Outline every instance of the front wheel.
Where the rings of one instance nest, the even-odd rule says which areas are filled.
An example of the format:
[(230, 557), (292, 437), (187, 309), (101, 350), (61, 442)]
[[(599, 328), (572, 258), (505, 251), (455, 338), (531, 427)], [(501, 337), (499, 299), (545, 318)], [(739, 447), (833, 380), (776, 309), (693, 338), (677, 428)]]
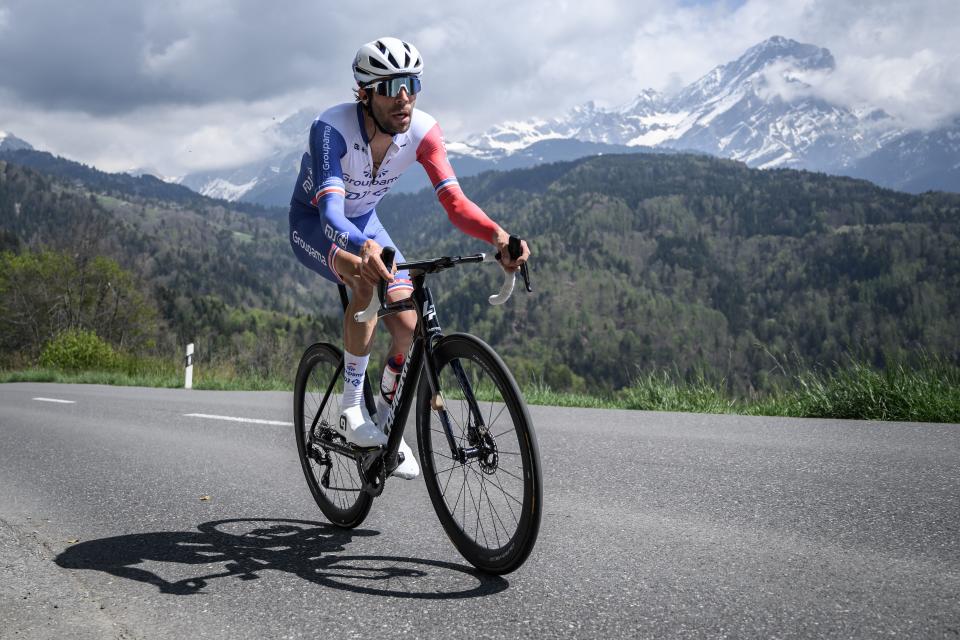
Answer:
[[(441, 339), (434, 350), (433, 356), (442, 393), (443, 409), (437, 409), (426, 378), (421, 379), (417, 410), (419, 451), (428, 493), (444, 529), (460, 553), (477, 568), (490, 573), (503, 574), (519, 568), (530, 554), (538, 536), (542, 507), (542, 485), (538, 447), (531, 421), (517, 384), (501, 359), (488, 345), (476, 337), (464, 334), (452, 334)], [(443, 420), (445, 415), (455, 447), (452, 452)]]
[(331, 344), (317, 343), (308, 348), (301, 359), (296, 378), (294, 393), (294, 420), (298, 453), (308, 486), (316, 502), (324, 514), (333, 524), (348, 528), (356, 527), (365, 519), (372, 505), (372, 497), (362, 490), (363, 483), (354, 459), (323, 446), (324, 442), (337, 437), (336, 426), (339, 421), (343, 359), (342, 352)]

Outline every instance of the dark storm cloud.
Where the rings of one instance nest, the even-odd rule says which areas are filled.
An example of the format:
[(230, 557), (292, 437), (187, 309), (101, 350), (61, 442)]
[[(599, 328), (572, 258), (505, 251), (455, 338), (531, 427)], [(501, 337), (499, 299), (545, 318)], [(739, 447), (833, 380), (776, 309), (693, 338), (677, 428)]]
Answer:
[(196, 104), (232, 100), (256, 100), (304, 88), (324, 75), (331, 59), (342, 56), (334, 34), (341, 32), (338, 16), (323, 14), (320, 2), (255, 3), (251, 2), (206, 2), (149, 3), (138, 0), (71, 2), (40, 0), (0, 2), (0, 85), (24, 102), (48, 109), (71, 109), (97, 114), (121, 113), (141, 107), (168, 104)]
[(336, 3), (320, 0), (291, 0), (278, 3), (247, 0), (0, 0), (0, 128), (47, 149), (116, 170), (136, 166), (154, 166), (167, 175), (240, 164), (266, 156), (273, 147), (269, 126), (302, 108), (315, 111), (351, 98), (350, 62), (359, 44), (389, 34), (415, 42), (425, 59), (424, 89), (417, 106), (439, 118), (449, 141), (463, 140), (497, 123), (555, 116), (591, 99), (607, 105), (627, 102), (643, 89), (676, 90), (776, 33), (831, 49), (838, 68), (815, 87), (816, 94), (840, 105), (880, 107), (910, 126), (931, 126), (957, 113), (960, 103), (960, 39), (955, 38), (960, 10), (956, 0), (597, 0), (587, 3), (574, 0), (486, 0)]

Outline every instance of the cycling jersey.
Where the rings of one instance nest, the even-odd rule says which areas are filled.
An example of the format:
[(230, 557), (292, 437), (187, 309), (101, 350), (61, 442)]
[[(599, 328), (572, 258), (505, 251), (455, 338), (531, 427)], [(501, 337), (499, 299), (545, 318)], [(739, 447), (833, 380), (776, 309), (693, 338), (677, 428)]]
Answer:
[[(302, 157), (300, 170), (291, 200), (291, 242), (300, 260), (329, 278), (336, 252), (343, 249), (357, 255), (367, 239), (382, 231), (375, 214), (376, 205), (414, 161), (419, 162), (427, 172), (439, 200), (453, 224), (473, 237), (492, 243), (497, 225), (463, 194), (446, 154), (442, 134), (436, 121), (423, 111), (413, 109), (409, 130), (395, 135), (375, 175), (369, 142), (363, 123), (362, 106), (358, 103), (344, 103), (328, 109), (311, 126), (308, 149)], [(310, 224), (310, 210), (314, 212), (316, 229), (305, 229), (305, 222)], [(339, 275), (334, 270), (332, 279), (339, 281)]]

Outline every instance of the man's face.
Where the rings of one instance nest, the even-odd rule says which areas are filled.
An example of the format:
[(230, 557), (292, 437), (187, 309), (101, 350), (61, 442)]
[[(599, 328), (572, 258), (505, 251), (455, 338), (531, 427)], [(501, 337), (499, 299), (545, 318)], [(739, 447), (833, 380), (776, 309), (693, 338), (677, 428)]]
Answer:
[(387, 132), (393, 134), (404, 133), (409, 129), (412, 119), (412, 113), (416, 100), (416, 94), (410, 96), (404, 87), (396, 97), (381, 96), (372, 90), (364, 90), (367, 96), (372, 95), (372, 103), (371, 107), (378, 121)]

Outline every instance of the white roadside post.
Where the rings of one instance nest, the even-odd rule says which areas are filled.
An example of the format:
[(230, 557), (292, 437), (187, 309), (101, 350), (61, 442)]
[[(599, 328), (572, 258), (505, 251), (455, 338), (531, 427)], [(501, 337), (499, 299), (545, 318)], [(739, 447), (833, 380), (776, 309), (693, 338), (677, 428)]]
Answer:
[(185, 363), (185, 389), (192, 389), (193, 371), (194, 349), (194, 343), (187, 344)]

